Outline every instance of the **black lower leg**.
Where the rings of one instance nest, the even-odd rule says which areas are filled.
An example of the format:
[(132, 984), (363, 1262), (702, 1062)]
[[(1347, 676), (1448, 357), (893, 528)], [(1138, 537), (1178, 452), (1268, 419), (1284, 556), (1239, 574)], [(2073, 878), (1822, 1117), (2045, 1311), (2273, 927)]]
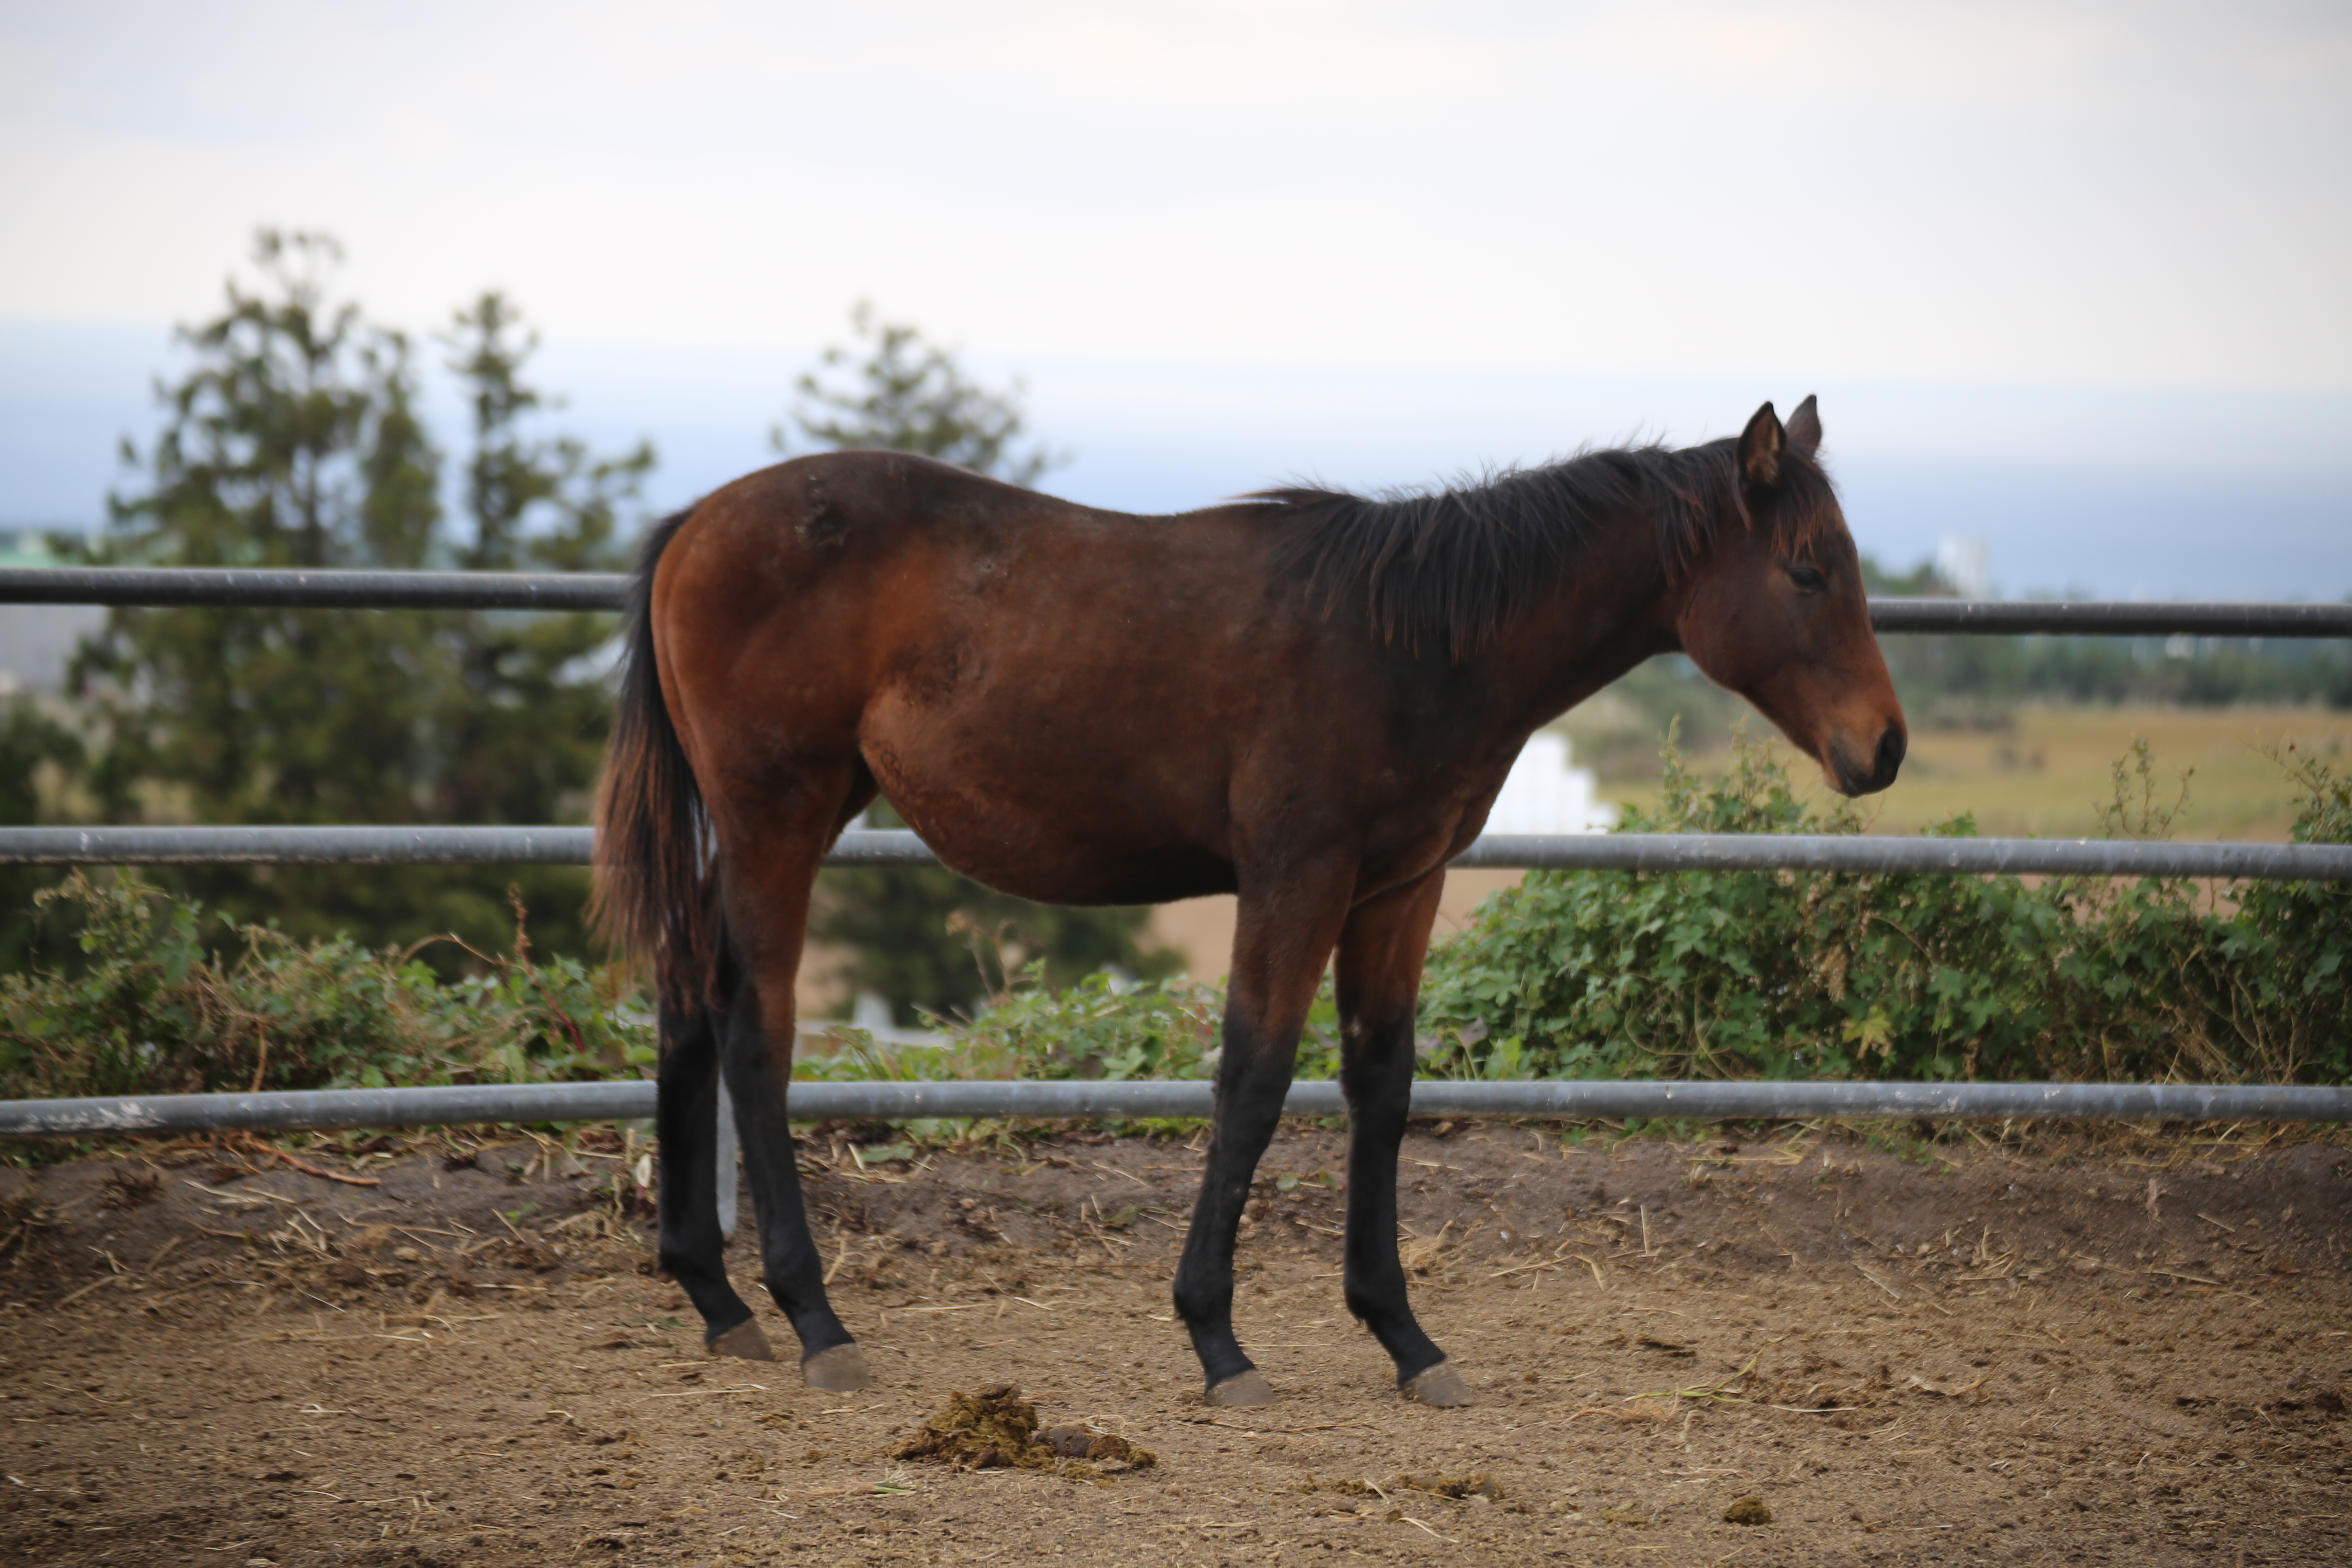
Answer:
[(1174, 1310), (1186, 1327), (1210, 1388), (1254, 1369), (1233, 1330), (1234, 1258), (1240, 1220), (1255, 1169), (1278, 1123), (1295, 1058), (1295, 1037), (1283, 1047), (1251, 1038), (1228, 1012), (1210, 1146), (1202, 1182), (1174, 1283)]
[(732, 1289), (726, 1275), (717, 1207), (715, 1156), (718, 1105), (718, 1057), (712, 1016), (705, 1009), (674, 1011), (665, 1006), (659, 1018), (660, 1053), (656, 1117), (659, 1170), (657, 1203), (660, 1265), (681, 1287), (704, 1321), (707, 1344), (751, 1317), (751, 1310)]
[(824, 1281), (822, 1260), (810, 1229), (786, 1104), (790, 1065), (778, 1063), (756, 1018), (744, 1016), (756, 1009), (746, 1005), (729, 1024), (726, 1048), (726, 1078), (736, 1106), (740, 1140), (760, 1234), (765, 1283), (799, 1336), (804, 1359), (854, 1340), (829, 1303)]
[(1349, 1310), (1365, 1324), (1395, 1362), (1400, 1386), (1444, 1359), (1444, 1353), (1422, 1329), (1410, 1307), (1406, 1278), (1398, 1254), (1396, 1184), (1399, 1147), (1407, 1118), (1412, 1068), (1409, 1026), (1364, 1029), (1342, 1067), (1341, 1080), (1350, 1116), (1345, 1253), (1345, 1298)]

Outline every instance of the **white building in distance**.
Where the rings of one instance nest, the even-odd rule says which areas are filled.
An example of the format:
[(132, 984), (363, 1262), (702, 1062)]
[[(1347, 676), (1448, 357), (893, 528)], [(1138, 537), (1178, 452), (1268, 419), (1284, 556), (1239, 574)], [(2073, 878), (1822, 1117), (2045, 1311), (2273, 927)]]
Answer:
[(1486, 831), (1494, 834), (1524, 835), (1599, 834), (1611, 830), (1618, 820), (1617, 807), (1597, 799), (1597, 779), (1591, 770), (1571, 765), (1570, 742), (1564, 735), (1540, 731), (1529, 739), (1512, 768), (1488, 817)]

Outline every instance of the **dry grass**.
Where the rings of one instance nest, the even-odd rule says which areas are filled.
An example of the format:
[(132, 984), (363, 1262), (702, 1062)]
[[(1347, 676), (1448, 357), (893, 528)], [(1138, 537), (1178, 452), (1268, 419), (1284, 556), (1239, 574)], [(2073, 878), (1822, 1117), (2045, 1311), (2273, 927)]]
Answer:
[[(2169, 775), (2189, 770), (2190, 802), (2175, 825), (2176, 837), (2192, 839), (2284, 841), (2294, 813), (2294, 786), (2267, 752), (2291, 743), (2325, 757), (2339, 757), (2352, 745), (2352, 713), (2316, 708), (2222, 709), (2030, 707), (2017, 710), (2013, 726), (2001, 731), (1913, 731), (1910, 757), (1895, 787), (1871, 804), (1870, 832), (1906, 835), (1962, 812), (1974, 813), (1979, 832), (1991, 836), (2080, 837), (2100, 833), (2095, 808), (2112, 796), (2110, 769), (2136, 738), (2146, 738), (2157, 764)], [(1654, 768), (1637, 776), (1604, 779), (1602, 794), (1615, 802), (1646, 807), (1656, 798), (1657, 774)], [(1775, 736), (1775, 751), (1811, 796), (1828, 796), (1816, 771)], [(1702, 773), (1721, 773), (1730, 758), (1727, 747), (1693, 753), (1691, 763)]]

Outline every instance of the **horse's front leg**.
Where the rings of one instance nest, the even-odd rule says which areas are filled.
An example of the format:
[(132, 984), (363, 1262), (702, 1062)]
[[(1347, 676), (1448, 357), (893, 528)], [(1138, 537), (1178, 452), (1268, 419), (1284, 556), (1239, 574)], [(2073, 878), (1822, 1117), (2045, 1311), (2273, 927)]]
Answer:
[(1233, 1328), (1234, 1257), (1239, 1224), (1255, 1168), (1277, 1125), (1295, 1065), (1297, 1040), (1343, 917), (1352, 868), (1328, 868), (1321, 876), (1293, 879), (1255, 893), (1244, 877), (1216, 1079), (1212, 1133), (1202, 1182), (1174, 1282), (1173, 1301), (1202, 1366), (1210, 1404), (1253, 1406), (1272, 1402), (1275, 1393), (1241, 1348)]
[(1407, 1282), (1398, 1252), (1397, 1174), (1399, 1148), (1408, 1114), (1414, 1061), (1414, 1028), (1419, 979), (1444, 881), (1443, 869), (1352, 910), (1338, 943), (1337, 990), (1342, 1029), (1341, 1084), (1350, 1114), (1344, 1273), (1346, 1303), (1393, 1359), (1402, 1393), (1426, 1404), (1452, 1406), (1472, 1402), (1467, 1383), (1418, 1323), (1409, 1302)]

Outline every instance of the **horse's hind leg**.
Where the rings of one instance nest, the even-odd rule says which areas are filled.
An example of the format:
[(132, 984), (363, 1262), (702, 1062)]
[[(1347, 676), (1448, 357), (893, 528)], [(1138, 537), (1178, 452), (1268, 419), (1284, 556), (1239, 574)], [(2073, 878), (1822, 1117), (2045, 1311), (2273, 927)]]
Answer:
[(814, 1387), (835, 1392), (863, 1388), (871, 1382), (862, 1352), (828, 1302), (820, 1255), (811, 1234), (786, 1106), (795, 1035), (794, 982), (804, 940), (810, 897), (819, 860), (842, 815), (839, 791), (803, 810), (777, 811), (754, 832), (730, 836), (727, 893), (730, 928), (746, 978), (726, 1020), (721, 1044), (722, 1068), (731, 1096), (759, 1228), (765, 1283), (801, 1339), (804, 1379)]
[(1393, 1358), (1400, 1388), (1408, 1396), (1434, 1405), (1469, 1404), (1468, 1384), (1419, 1325), (1412, 1310), (1397, 1247), (1396, 1163), (1411, 1100), (1417, 987), (1444, 879), (1442, 870), (1352, 910), (1339, 940), (1336, 980), (1342, 1030), (1341, 1083), (1350, 1114), (1344, 1273), (1346, 1303)]
[[(718, 1036), (725, 1022), (704, 999), (687, 1009), (664, 1005), (659, 1016), (658, 1190), (659, 1253), (662, 1266), (687, 1294), (706, 1324), (706, 1344), (716, 1352), (770, 1360), (772, 1355), (750, 1308), (731, 1288), (723, 1263), (723, 1238), (719, 1226), (713, 1137), (717, 1123), (719, 1066)], [(724, 961), (718, 988), (722, 998), (733, 984), (732, 966)]]

